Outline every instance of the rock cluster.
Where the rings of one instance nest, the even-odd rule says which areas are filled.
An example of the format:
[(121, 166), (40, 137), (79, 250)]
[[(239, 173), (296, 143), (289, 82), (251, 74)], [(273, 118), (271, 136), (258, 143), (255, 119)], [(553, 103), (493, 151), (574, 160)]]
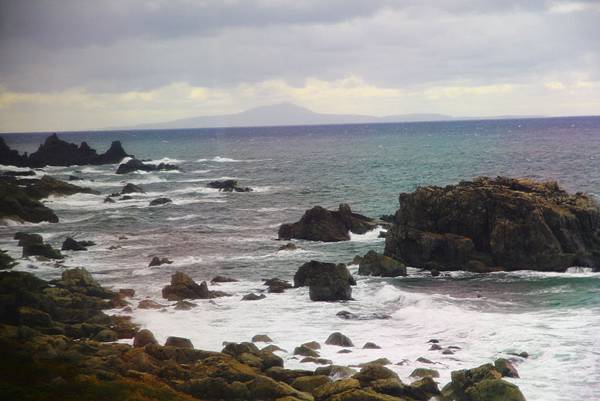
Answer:
[(114, 141), (105, 153), (99, 154), (84, 141), (79, 146), (59, 139), (56, 134), (51, 134), (38, 149), (37, 151), (28, 156), (27, 154), (21, 155), (15, 150), (11, 150), (6, 144), (2, 138), (0, 138), (0, 159), (4, 163), (21, 167), (65, 166), (90, 164), (95, 165), (119, 163), (123, 158), (128, 156), (119, 141)]
[(350, 233), (363, 234), (377, 227), (381, 222), (356, 213), (352, 212), (349, 205), (345, 204), (341, 204), (337, 211), (330, 211), (320, 206), (316, 206), (306, 212), (297, 223), (284, 224), (279, 227), (278, 236), (280, 240), (301, 239), (315, 241), (331, 242), (346, 241), (350, 239)]
[(357, 284), (348, 270), (345, 264), (326, 263), (313, 260), (302, 265), (297, 271), (294, 276), (294, 287), (299, 287), (308, 286), (310, 299), (314, 301), (327, 301), (348, 300), (352, 300), (352, 292), (351, 285)]
[(421, 187), (414, 192), (400, 195), (400, 207), (396, 214), (394, 224), (386, 236), (385, 255), (403, 261), (412, 266), (438, 270), (468, 270), (478, 272), (487, 272), (497, 270), (521, 270), (562, 271), (571, 266), (588, 266), (596, 269), (600, 268), (600, 209), (592, 198), (582, 193), (570, 194), (561, 189), (555, 182), (541, 183), (523, 179), (481, 177), (471, 182), (466, 181), (445, 187)]
[(60, 251), (53, 248), (50, 244), (44, 243), (41, 235), (31, 233), (17, 232), (13, 238), (19, 241), (18, 246), (22, 247), (22, 257), (39, 256), (51, 259), (62, 259), (64, 258)]
[(238, 181), (229, 179), (230, 180), (215, 181), (209, 182), (207, 185), (208, 188), (218, 189), (219, 191), (226, 192), (251, 192), (253, 188), (247, 187), (240, 187)]
[(89, 246), (93, 246), (96, 244), (92, 241), (77, 241), (70, 237), (67, 237), (64, 241), (62, 245), (61, 250), (80, 251), (86, 251)]

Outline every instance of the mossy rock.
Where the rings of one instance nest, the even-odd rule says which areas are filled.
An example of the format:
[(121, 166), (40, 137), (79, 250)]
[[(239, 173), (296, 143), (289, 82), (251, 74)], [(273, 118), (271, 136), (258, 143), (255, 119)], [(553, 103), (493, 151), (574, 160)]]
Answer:
[(525, 401), (525, 398), (517, 386), (502, 379), (487, 379), (477, 383), (466, 390), (466, 395), (468, 396), (470, 401)]
[(329, 383), (332, 381), (328, 376), (322, 375), (314, 375), (310, 376), (305, 376), (297, 378), (291, 383), (292, 386), (300, 391), (310, 393), (312, 394), (316, 388), (324, 384)]
[(360, 388), (360, 382), (355, 379), (352, 378), (348, 379), (344, 379), (324, 384), (316, 388), (313, 392), (316, 399), (321, 400), (327, 399), (332, 396), (339, 393), (345, 392), (349, 390), (356, 389)]
[(411, 378), (422, 378), (426, 377), (439, 378), (440, 376), (439, 372), (437, 370), (425, 368), (417, 368), (413, 370), (413, 371), (410, 375)]

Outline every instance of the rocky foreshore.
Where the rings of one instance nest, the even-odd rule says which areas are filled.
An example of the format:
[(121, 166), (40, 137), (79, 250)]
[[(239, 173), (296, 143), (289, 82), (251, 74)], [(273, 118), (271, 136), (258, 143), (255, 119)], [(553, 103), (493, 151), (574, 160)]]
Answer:
[[(134, 293), (126, 288), (115, 292), (101, 287), (85, 269), (64, 270), (60, 279), (48, 283), (26, 272), (8, 272), (0, 274), (0, 343), (3, 353), (0, 363), (0, 386), (4, 399), (33, 400), (76, 400), (85, 395), (85, 400), (177, 400), (378, 401), (424, 401), (436, 398), (443, 401), (520, 401), (525, 399), (517, 387), (502, 377), (519, 377), (510, 362), (501, 360), (472, 369), (452, 372), (452, 381), (440, 390), (436, 381), (437, 371), (414, 372), (414, 381), (408, 384), (401, 381), (397, 374), (383, 365), (387, 361), (375, 361), (361, 365), (359, 372), (343, 366), (330, 365), (318, 368), (314, 371), (285, 369), (282, 358), (275, 354), (279, 348), (271, 343), (260, 350), (256, 344), (271, 341), (267, 335), (254, 336), (253, 342), (227, 343), (220, 353), (195, 349), (190, 340), (170, 336), (164, 345), (159, 345), (152, 333), (133, 324), (127, 317), (106, 315), (103, 309), (127, 306), (127, 298)], [(333, 333), (325, 343), (352, 347), (351, 341), (340, 333)], [(317, 355), (318, 343), (313, 342), (300, 346)]]

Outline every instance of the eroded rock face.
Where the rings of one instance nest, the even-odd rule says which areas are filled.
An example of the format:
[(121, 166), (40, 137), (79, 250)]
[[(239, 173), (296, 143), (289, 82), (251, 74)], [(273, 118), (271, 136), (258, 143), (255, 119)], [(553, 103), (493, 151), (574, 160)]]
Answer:
[(346, 241), (350, 239), (350, 232), (357, 234), (363, 234), (377, 227), (381, 222), (353, 212), (347, 204), (341, 204), (337, 211), (330, 211), (320, 206), (316, 206), (306, 212), (298, 222), (289, 224), (284, 224), (280, 226), (278, 234), (279, 239), (285, 240), (289, 240), (293, 238), (315, 241), (332, 242)]
[(470, 182), (463, 182), (445, 187), (419, 187), (414, 193), (400, 194), (400, 208), (396, 214), (395, 221), (386, 238), (385, 255), (401, 260), (412, 266), (440, 270), (467, 270), (481, 272), (525, 269), (547, 271), (564, 271), (567, 267), (575, 265), (592, 267), (597, 270), (600, 266), (600, 209), (593, 199), (584, 194), (569, 194), (560, 188), (555, 182), (541, 183), (520, 179), (482, 177)]
[(309, 291), (310, 299), (314, 301), (325, 301), (348, 300), (352, 299), (352, 292), (351, 285), (357, 284), (348, 270), (345, 264), (339, 264), (327, 263), (316, 261), (310, 261), (301, 266), (296, 273), (294, 277), (294, 287), (309, 286)]

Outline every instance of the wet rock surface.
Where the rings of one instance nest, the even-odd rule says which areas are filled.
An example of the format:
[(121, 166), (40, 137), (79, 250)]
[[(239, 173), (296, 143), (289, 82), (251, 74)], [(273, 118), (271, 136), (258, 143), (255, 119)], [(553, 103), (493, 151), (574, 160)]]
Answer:
[(357, 284), (348, 270), (345, 264), (339, 264), (327, 263), (316, 261), (311, 261), (304, 264), (299, 268), (294, 277), (294, 287), (299, 287), (308, 286), (310, 299), (314, 301), (325, 301), (348, 300), (352, 299), (352, 292), (351, 285)]

